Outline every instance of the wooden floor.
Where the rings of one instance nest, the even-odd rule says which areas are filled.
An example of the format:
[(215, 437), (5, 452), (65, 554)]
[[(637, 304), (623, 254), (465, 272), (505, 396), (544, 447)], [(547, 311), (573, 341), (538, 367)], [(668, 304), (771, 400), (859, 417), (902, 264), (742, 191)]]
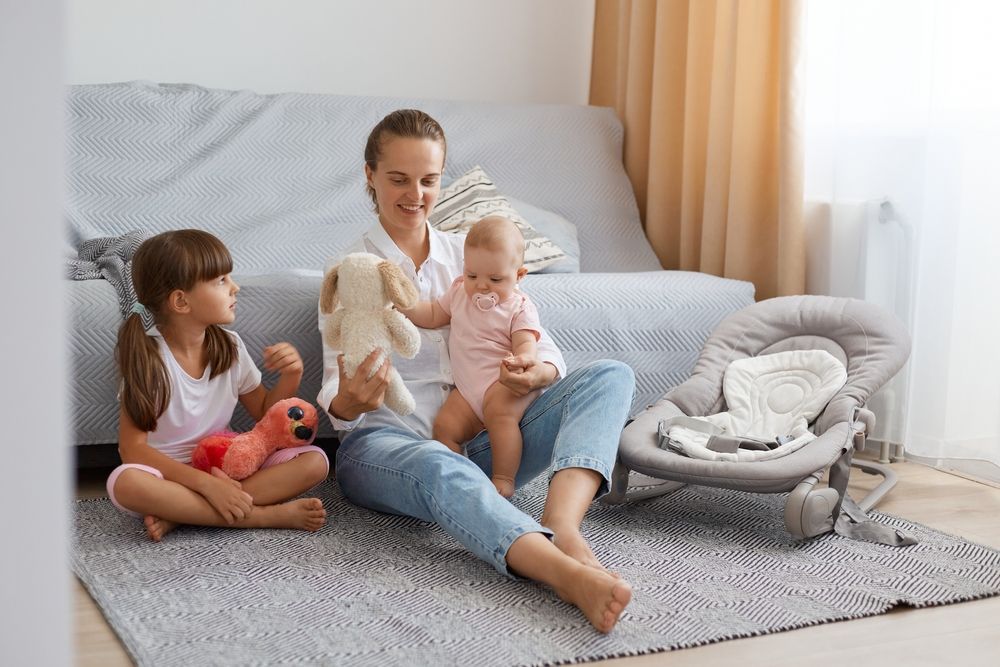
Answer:
[[(988, 599), (918, 610), (902, 608), (880, 616), (828, 624), (748, 639), (732, 640), (685, 650), (592, 663), (617, 667), (644, 667), (669, 664), (673, 667), (716, 665), (818, 667), (835, 664), (851, 667), (898, 665), (905, 667), (920, 665), (1000, 665), (1000, 596)], [(893, 464), (900, 482), (880, 504), (879, 509), (1000, 550), (1000, 489), (908, 462)], [(74, 608), (76, 664), (87, 667), (112, 667), (131, 664), (127, 654), (85, 589), (76, 581)], [(81, 470), (78, 482), (78, 498), (102, 496), (106, 469)], [(861, 498), (879, 479), (854, 471), (850, 488), (853, 498)]]

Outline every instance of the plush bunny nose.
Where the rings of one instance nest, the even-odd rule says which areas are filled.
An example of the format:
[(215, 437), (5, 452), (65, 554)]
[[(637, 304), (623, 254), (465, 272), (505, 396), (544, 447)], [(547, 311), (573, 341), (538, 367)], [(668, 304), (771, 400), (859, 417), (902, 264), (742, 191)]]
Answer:
[(303, 440), (307, 440), (312, 437), (313, 430), (308, 427), (303, 425), (299, 425), (294, 429), (294, 433), (297, 438)]

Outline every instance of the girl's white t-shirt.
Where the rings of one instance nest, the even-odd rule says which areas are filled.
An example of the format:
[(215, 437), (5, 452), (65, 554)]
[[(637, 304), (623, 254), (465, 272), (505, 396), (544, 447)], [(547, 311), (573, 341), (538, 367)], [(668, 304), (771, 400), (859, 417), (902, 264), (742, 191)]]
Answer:
[(211, 434), (227, 430), (239, 396), (254, 390), (261, 382), (261, 373), (250, 356), (242, 340), (235, 332), (227, 331), (236, 341), (238, 352), (237, 359), (228, 371), (210, 379), (211, 368), (207, 367), (201, 378), (194, 378), (184, 371), (174, 357), (162, 336), (155, 336), (170, 384), (171, 396), (166, 411), (158, 418), (156, 431), (148, 432), (147, 441), (150, 446), (183, 463), (189, 463), (194, 449), (201, 439)]

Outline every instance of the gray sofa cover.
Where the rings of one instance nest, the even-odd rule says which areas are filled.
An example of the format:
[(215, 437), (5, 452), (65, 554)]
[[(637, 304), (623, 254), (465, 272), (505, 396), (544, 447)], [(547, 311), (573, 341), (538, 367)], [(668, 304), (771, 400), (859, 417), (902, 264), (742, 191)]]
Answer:
[[(752, 284), (694, 273), (662, 271), (644, 236), (632, 191), (621, 162), (623, 129), (611, 109), (555, 105), (516, 105), (290, 93), (271, 95), (144, 82), (71, 86), (68, 99), (67, 256), (84, 240), (141, 229), (154, 233), (173, 228), (200, 227), (218, 235), (234, 253), (234, 276), (243, 288), (235, 325), (259, 364), (261, 347), (282, 339), (295, 344), (307, 365), (299, 395), (314, 401), (322, 374), (316, 310), (322, 267), (375, 221), (363, 186), (362, 155), (367, 132), (387, 113), (400, 107), (421, 107), (441, 122), (449, 139), (444, 184), (480, 164), (503, 194), (561, 216), (576, 225), (581, 273), (534, 274), (524, 284), (571, 368), (594, 358), (619, 358), (634, 367), (639, 383), (633, 408), (640, 410), (687, 377), (707, 336), (725, 316), (753, 302)], [(69, 283), (74, 443), (109, 443), (117, 440), (117, 405), (113, 348), (120, 317), (115, 293), (108, 282), (94, 280)], [(240, 431), (251, 424), (240, 410), (232, 425)], [(319, 435), (334, 435), (325, 420)]]

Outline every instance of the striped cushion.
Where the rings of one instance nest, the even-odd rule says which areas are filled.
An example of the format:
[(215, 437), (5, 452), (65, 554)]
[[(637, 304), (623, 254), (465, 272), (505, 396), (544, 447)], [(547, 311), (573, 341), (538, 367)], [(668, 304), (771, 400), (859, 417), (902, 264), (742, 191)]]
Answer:
[(566, 257), (565, 253), (549, 239), (539, 233), (513, 208), (508, 200), (496, 188), (489, 176), (477, 165), (441, 190), (438, 202), (429, 219), (430, 224), (440, 231), (464, 234), (479, 220), (490, 215), (497, 215), (510, 219), (520, 230), (525, 240), (525, 257), (524, 264), (529, 273), (537, 272)]

